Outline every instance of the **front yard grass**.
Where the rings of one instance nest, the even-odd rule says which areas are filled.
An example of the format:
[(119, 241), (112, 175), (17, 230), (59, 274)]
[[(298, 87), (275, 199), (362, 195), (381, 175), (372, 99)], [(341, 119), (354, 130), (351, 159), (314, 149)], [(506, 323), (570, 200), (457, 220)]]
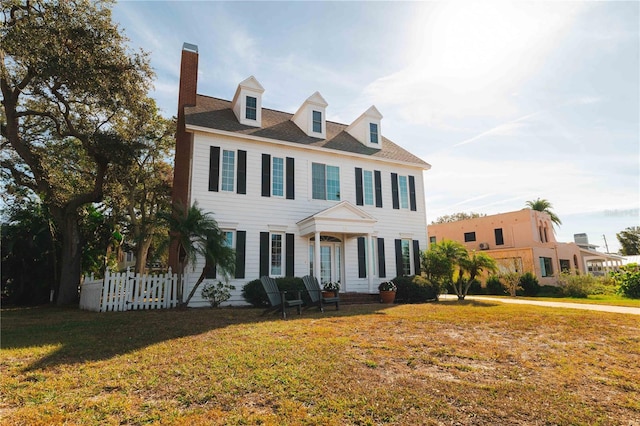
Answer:
[(475, 301), (445, 301), (419, 305), (352, 305), (322, 314), (312, 309), (283, 322), (276, 316), (261, 317), (257, 309), (241, 309), (146, 311), (101, 314), (57, 308), (8, 309), (2, 311), (0, 415), (3, 424), (249, 424), (279, 425), (456, 424), (637, 424), (640, 414), (640, 325), (637, 316)]
[[(536, 297), (517, 296), (518, 299), (541, 301), (560, 302), (575, 303), (592, 304), (618, 306), (635, 307), (640, 308), (640, 299), (632, 299), (617, 295), (590, 295), (586, 298), (555, 297), (548, 296)], [(510, 298), (510, 296), (487, 296), (492, 297)]]

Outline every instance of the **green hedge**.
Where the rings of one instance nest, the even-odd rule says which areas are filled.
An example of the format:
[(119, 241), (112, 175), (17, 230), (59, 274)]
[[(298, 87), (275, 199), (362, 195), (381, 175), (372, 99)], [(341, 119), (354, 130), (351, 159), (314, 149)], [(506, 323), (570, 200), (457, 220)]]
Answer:
[(406, 303), (421, 303), (433, 300), (437, 300), (440, 290), (438, 285), (419, 275), (412, 276), (403, 276), (397, 277), (392, 280), (397, 285), (396, 301), (400, 301)]

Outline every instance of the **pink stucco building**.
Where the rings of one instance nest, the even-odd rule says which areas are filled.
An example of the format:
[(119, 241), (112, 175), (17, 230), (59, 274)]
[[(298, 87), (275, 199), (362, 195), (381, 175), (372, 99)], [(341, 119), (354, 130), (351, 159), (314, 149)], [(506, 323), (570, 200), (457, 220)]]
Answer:
[(610, 258), (610, 256), (590, 250), (580, 248), (577, 244), (557, 242), (554, 233), (552, 223), (548, 214), (528, 209), (447, 223), (428, 225), (429, 243), (451, 240), (462, 242), (469, 251), (484, 251), (498, 262), (501, 269), (508, 269), (523, 273), (530, 272), (536, 275), (541, 285), (555, 285), (560, 272), (568, 272), (572, 274), (590, 272), (592, 261), (597, 258)]

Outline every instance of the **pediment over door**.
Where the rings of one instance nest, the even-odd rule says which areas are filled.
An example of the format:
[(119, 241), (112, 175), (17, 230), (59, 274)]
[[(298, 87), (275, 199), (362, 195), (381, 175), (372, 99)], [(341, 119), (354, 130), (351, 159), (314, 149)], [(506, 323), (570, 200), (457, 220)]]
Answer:
[(366, 212), (347, 201), (344, 201), (336, 205), (318, 212), (313, 215), (301, 220), (297, 223), (301, 236), (306, 236), (314, 234), (317, 232), (324, 233), (336, 233), (356, 235), (364, 235), (374, 233), (374, 226), (377, 220)]

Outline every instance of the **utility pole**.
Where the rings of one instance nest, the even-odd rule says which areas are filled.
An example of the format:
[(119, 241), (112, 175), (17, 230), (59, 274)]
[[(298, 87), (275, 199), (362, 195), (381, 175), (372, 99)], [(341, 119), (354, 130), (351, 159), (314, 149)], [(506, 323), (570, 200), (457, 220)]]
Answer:
[(602, 235), (604, 240), (606, 251), (606, 253), (609, 253), (609, 250), (606, 238), (606, 237), (604, 234)]

